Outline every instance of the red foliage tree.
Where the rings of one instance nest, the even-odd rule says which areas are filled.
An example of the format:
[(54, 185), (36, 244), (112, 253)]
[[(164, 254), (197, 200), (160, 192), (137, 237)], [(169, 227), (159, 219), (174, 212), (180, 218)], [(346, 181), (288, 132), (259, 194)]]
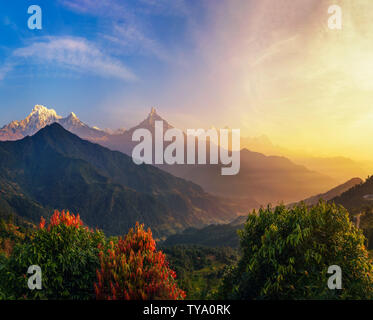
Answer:
[[(73, 226), (77, 228), (81, 226), (83, 226), (83, 222), (80, 218), (79, 214), (76, 215), (72, 214), (68, 211), (63, 210), (62, 213), (55, 209), (54, 213), (50, 219), (50, 221), (48, 226), (48, 230), (49, 232), (52, 227), (60, 225)], [(40, 229), (44, 229), (46, 221), (42, 216), (41, 219), (39, 226)]]
[(100, 251), (100, 259), (101, 269), (97, 271), (97, 281), (94, 285), (97, 299), (110, 300), (152, 300), (157, 299), (172, 300), (185, 299), (185, 292), (178, 288), (176, 282), (176, 273), (170, 269), (164, 255), (161, 251), (156, 251), (156, 245), (152, 235), (151, 230), (145, 231), (144, 226), (136, 223), (135, 230), (131, 229), (124, 239), (120, 237), (117, 242), (110, 241), (108, 249)]

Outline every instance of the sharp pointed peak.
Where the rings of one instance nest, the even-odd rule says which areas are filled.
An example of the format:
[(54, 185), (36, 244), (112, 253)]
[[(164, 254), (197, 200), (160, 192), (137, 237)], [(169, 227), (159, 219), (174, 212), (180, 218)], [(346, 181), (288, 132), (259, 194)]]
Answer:
[(152, 123), (155, 121), (161, 121), (159, 120), (165, 121), (157, 112), (156, 108), (154, 107), (152, 107), (150, 111), (150, 112), (145, 120), (146, 121), (150, 121)]
[(150, 113), (149, 112), (149, 117), (151, 117), (157, 115), (158, 115), (155, 107), (152, 107)]
[(74, 112), (71, 112), (68, 117), (70, 118), (77, 119), (78, 119), (78, 118)]
[(154, 128), (155, 122), (158, 121), (163, 121), (163, 126), (164, 124), (165, 128), (173, 128), (169, 123), (158, 114), (155, 108), (156, 107), (152, 107), (150, 112), (146, 118), (138, 125), (128, 130), (129, 132), (136, 128)]

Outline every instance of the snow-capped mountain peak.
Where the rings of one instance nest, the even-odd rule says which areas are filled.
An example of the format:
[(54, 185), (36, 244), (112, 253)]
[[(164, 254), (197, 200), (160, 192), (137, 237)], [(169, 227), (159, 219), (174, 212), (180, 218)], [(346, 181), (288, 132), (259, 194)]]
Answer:
[(166, 130), (172, 128), (173, 128), (169, 123), (160, 116), (158, 114), (155, 108), (153, 107), (152, 107), (150, 112), (145, 120), (144, 120), (137, 126), (131, 129), (132, 130), (138, 128), (143, 128), (153, 130), (155, 126), (155, 121), (163, 121), (164, 129)]
[(60, 120), (59, 123), (64, 126), (64, 125), (73, 126), (88, 126), (81, 122), (80, 120), (73, 111), (67, 117)]
[(68, 117), (68, 118), (75, 119), (79, 120), (75, 113), (73, 112), (71, 112)]
[(62, 125), (66, 129), (78, 135), (83, 138), (89, 138), (93, 139), (102, 137), (105, 133), (90, 127), (79, 120), (79, 118), (72, 112), (65, 118), (58, 115), (54, 109), (49, 109), (42, 105), (35, 105), (31, 112), (24, 120), (18, 121), (14, 121), (0, 129), (0, 140), (16, 140), (21, 139), (26, 136), (35, 134), (38, 131), (46, 126), (56, 122)]
[(61, 119), (62, 117), (58, 115), (54, 109), (49, 109), (41, 105), (35, 105), (32, 111), (24, 120), (18, 121), (13, 121), (9, 124), (5, 126), (1, 129), (0, 136), (0, 140), (14, 140), (19, 139), (25, 136), (34, 134), (34, 133), (48, 125)]
[(38, 130), (54, 122), (57, 120), (62, 118), (61, 116), (57, 115), (56, 111), (53, 109), (49, 109), (41, 105), (36, 105), (29, 116), (24, 120), (22, 120), (26, 122), (25, 124), (28, 128), (29, 130), (33, 131), (33, 129), (37, 129)]
[(49, 109), (42, 105), (35, 105), (35, 106), (32, 111), (28, 117), (28, 118), (32, 117), (36, 118), (35, 117), (48, 119), (49, 118), (54, 118), (58, 119), (62, 118), (61, 116), (57, 115), (56, 111), (53, 109)]
[(152, 116), (157, 114), (155, 107), (152, 107), (150, 112), (149, 116)]

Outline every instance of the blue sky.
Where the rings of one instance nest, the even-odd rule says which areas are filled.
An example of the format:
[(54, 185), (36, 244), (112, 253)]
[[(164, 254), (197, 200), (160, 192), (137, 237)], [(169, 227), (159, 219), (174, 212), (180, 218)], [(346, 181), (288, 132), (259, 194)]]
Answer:
[[(167, 90), (167, 84), (175, 69), (179, 71), (186, 67), (183, 61), (186, 55), (193, 57), (193, 41), (190, 36), (193, 20), (203, 19), (203, 8), (200, 1), (164, 0), (133, 0), (129, 1), (87, 0), (28, 1), (18, 0), (9, 2), (1, 7), (0, 16), (0, 94), (2, 105), (0, 112), (0, 126), (14, 119), (22, 119), (29, 113), (34, 104), (42, 104), (55, 109), (62, 115), (74, 110), (84, 121), (101, 126), (128, 126), (146, 115), (151, 106), (159, 106), (162, 102), (162, 92)], [(28, 17), (27, 8), (33, 4), (39, 5), (42, 10), (42, 30), (30, 30), (27, 26)]]
[[(239, 128), (243, 136), (267, 135), (276, 144), (322, 156), (343, 155), (355, 157), (362, 149), (371, 151), (373, 83), (373, 44), (371, 40), (373, 29), (373, 5), (371, 0), (337, 0), (343, 13), (343, 29), (337, 30), (328, 29), (329, 5), (336, 5), (334, 0), (73, 0), (19, 0), (2, 2), (0, 13), (0, 126), (12, 120), (25, 118), (37, 103), (54, 109), (63, 117), (73, 110), (85, 123), (103, 128), (131, 127), (144, 119), (152, 106), (172, 124), (183, 129), (192, 128), (224, 127)], [(27, 8), (35, 3), (42, 8), (43, 30), (29, 30)]]

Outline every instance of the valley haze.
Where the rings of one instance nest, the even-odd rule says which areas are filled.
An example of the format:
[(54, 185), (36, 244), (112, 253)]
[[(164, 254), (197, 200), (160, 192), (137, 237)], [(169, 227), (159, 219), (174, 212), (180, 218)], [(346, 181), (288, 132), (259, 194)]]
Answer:
[[(373, 300), (373, 62), (373, 0), (224, 0), (214, 1), (166, 0), (42, 0), (32, 5), (29, 0), (16, 0), (2, 4), (0, 14), (0, 300), (162, 300), (162, 304), (146, 302), (133, 318), (162, 314), (174, 318), (187, 314), (237, 314), (237, 305), (229, 300)], [(226, 304), (203, 303), (173, 305), (169, 300), (226, 300)], [(124, 304), (126, 312), (138, 304)]]
[[(235, 176), (219, 176), (218, 171), (224, 170), (224, 159), (217, 157), (216, 151), (220, 144), (216, 137), (212, 139), (204, 139), (202, 144), (195, 145), (195, 166), (181, 163), (167, 164), (155, 164), (160, 168), (174, 175), (194, 182), (200, 185), (207, 191), (217, 195), (230, 197), (247, 204), (248, 209), (257, 208), (268, 203), (292, 202), (300, 200), (328, 190), (346, 181), (338, 177), (316, 172), (296, 163), (283, 156), (269, 156), (245, 148), (245, 144), (250, 145), (245, 138), (241, 138), (241, 145), (244, 141), (243, 150), (231, 152), (233, 157), (238, 156), (240, 172)], [(138, 130), (147, 132), (147, 136), (163, 136), (160, 131), (167, 132), (175, 129), (168, 121), (159, 116), (155, 108), (151, 108), (150, 113), (141, 123), (127, 130), (116, 131), (89, 126), (83, 122), (72, 112), (65, 118), (61, 116), (54, 110), (41, 105), (36, 105), (28, 116), (23, 120), (11, 122), (0, 129), (0, 140), (7, 141), (17, 140), (35, 133), (49, 124), (58, 123), (66, 129), (82, 138), (102, 145), (112, 150), (117, 150), (129, 155), (139, 146), (137, 142), (133, 141), (133, 135)], [(191, 160), (187, 155), (187, 145), (188, 135), (177, 129), (179, 135), (183, 134), (182, 144), (164, 140), (161, 149), (172, 147), (181, 150), (183, 155), (179, 160), (185, 163)], [(148, 151), (153, 153), (152, 162), (148, 158), (148, 163), (156, 163), (155, 153), (158, 148), (154, 141), (148, 144)], [(208, 152), (204, 159), (211, 163), (199, 164), (200, 150), (201, 145), (206, 147), (201, 153)], [(360, 173), (364, 171), (357, 166), (352, 172)], [(235, 148), (240, 149), (240, 142), (236, 142)], [(163, 126), (157, 128), (157, 124)], [(318, 167), (323, 168), (322, 164)], [(258, 148), (258, 144), (254, 145)]]

